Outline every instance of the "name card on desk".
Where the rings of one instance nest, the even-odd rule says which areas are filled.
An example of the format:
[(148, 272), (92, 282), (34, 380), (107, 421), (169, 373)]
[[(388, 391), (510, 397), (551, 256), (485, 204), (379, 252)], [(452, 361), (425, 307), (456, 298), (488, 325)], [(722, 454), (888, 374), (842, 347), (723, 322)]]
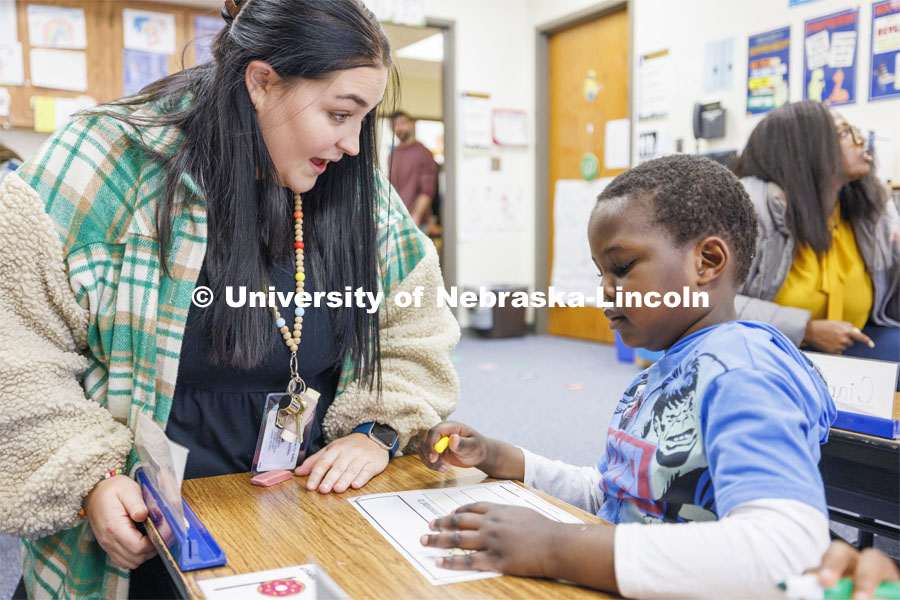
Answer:
[(838, 410), (862, 414), (887, 419), (892, 419), (894, 396), (900, 363), (847, 357), (813, 352), (803, 352), (820, 369)]

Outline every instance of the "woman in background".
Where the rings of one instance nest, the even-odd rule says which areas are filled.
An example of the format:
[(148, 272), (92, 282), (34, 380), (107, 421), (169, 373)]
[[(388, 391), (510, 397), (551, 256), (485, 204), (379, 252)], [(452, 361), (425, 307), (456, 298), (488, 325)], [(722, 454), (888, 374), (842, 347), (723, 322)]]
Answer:
[(860, 132), (819, 102), (805, 101), (783, 105), (766, 116), (754, 129), (735, 167), (757, 210), (760, 228), (757, 251), (748, 277), (735, 304), (740, 318), (766, 321), (784, 332), (794, 343), (827, 353), (854, 355), (900, 361), (900, 218), (884, 187), (877, 181), (872, 165), (872, 157)]

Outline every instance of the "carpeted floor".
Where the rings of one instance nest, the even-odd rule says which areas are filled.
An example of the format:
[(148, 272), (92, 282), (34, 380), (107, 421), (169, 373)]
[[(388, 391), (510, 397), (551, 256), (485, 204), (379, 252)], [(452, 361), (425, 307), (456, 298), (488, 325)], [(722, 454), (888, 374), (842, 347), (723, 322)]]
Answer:
[(461, 380), (461, 399), (457, 410), (450, 418), (470, 425), (486, 435), (519, 445), (544, 456), (579, 465), (593, 465), (603, 450), (609, 419), (622, 391), (641, 369), (635, 365), (616, 362), (614, 346), (551, 336), (529, 336), (522, 338), (499, 339), (495, 340), (464, 337), (452, 356)]

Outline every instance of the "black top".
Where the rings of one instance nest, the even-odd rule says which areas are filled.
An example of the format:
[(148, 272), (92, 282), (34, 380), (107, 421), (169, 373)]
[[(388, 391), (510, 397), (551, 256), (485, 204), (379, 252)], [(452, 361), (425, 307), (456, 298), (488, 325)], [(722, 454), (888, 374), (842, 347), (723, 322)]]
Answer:
[[(203, 330), (203, 310), (192, 304), (188, 314), (172, 407), (166, 431), (169, 439), (190, 449), (185, 474), (186, 479), (250, 471), (267, 394), (285, 392), (290, 376), (290, 353), (277, 329), (272, 309), (246, 306), (232, 310), (267, 310), (272, 316), (271, 352), (257, 367), (246, 370), (210, 364), (208, 357), (210, 333)], [(336, 348), (329, 308), (309, 306), (305, 310), (302, 333), (298, 354), (298, 370), (307, 385), (321, 393), (311, 434), (311, 444), (307, 456), (325, 446), (320, 423), (333, 400), (339, 376), (338, 369), (334, 369)], [(295, 269), (292, 254), (270, 272), (270, 280), (279, 292), (295, 291)], [(293, 329), (293, 305), (279, 309), (289, 328)], [(317, 290), (311, 271), (307, 269), (306, 291)], [(209, 285), (205, 262), (196, 285)], [(224, 302), (225, 298), (217, 298), (215, 302)]]

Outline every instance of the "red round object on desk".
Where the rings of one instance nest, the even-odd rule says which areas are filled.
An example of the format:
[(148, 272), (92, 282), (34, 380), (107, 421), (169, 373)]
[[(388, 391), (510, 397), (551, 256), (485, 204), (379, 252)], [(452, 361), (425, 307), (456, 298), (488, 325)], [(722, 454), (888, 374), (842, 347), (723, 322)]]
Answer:
[(305, 588), (304, 584), (294, 580), (283, 579), (285, 580), (275, 580), (263, 583), (256, 590), (262, 595), (273, 597), (283, 597), (296, 595), (302, 592)]

